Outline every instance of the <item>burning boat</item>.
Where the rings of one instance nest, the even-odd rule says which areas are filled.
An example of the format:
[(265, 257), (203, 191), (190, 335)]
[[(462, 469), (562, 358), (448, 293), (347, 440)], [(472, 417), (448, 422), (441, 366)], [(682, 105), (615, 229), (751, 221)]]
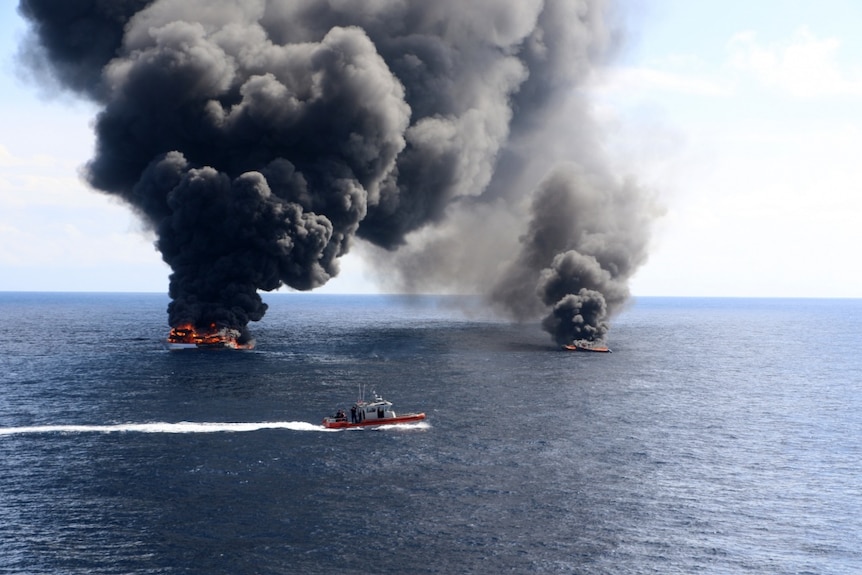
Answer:
[(569, 351), (595, 352), (600, 353), (610, 353), (613, 351), (603, 344), (595, 342), (591, 342), (584, 340), (575, 341), (570, 344), (566, 344), (562, 346), (562, 349)]
[(164, 345), (170, 350), (197, 349), (253, 349), (253, 342), (240, 343), (241, 331), (227, 327), (217, 328), (213, 323), (207, 331), (200, 331), (190, 324), (183, 324), (172, 329)]
[(392, 408), (392, 403), (384, 399), (375, 393), (372, 401), (366, 401), (361, 398), (350, 408), (349, 415), (343, 410), (338, 410), (335, 415), (324, 418), (322, 424), (327, 428), (345, 428), (399, 424), (417, 422), (425, 419), (425, 413), (412, 413), (397, 415)]

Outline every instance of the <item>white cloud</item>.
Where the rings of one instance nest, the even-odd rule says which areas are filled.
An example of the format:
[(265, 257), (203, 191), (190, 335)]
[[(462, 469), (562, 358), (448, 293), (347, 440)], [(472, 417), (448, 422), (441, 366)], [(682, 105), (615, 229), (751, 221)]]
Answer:
[(636, 98), (648, 95), (673, 94), (686, 96), (727, 97), (737, 94), (740, 76), (794, 97), (807, 99), (837, 96), (862, 96), (862, 68), (853, 67), (841, 60), (842, 42), (836, 37), (819, 38), (803, 26), (788, 41), (763, 44), (755, 31), (745, 31), (734, 34), (726, 44), (726, 61), (709, 64), (692, 54), (672, 54), (640, 66), (616, 67), (597, 77), (593, 92), (600, 96), (619, 96)]
[[(854, 102), (862, 93), (862, 68), (848, 60), (850, 49), (837, 35), (816, 36), (804, 27), (779, 42), (765, 42), (753, 31), (717, 38), (713, 45), (694, 47), (691, 56), (659, 53), (606, 76), (607, 84), (593, 92), (611, 151), (621, 171), (629, 169), (667, 200), (668, 213), (658, 226), (650, 262), (633, 278), (633, 294), (648, 295), (861, 297), (862, 269), (855, 265), (857, 246), (862, 244), (862, 166), (856, 157), (862, 146), (862, 111)], [(710, 62), (698, 58), (694, 52), (715, 55)]]
[(699, 72), (662, 69), (655, 67), (623, 67), (611, 70), (593, 89), (593, 93), (600, 95), (636, 95), (641, 96), (647, 93), (663, 92), (702, 96), (726, 96), (732, 93), (732, 86), (724, 82), (716, 76)]
[[(123, 205), (119, 200), (97, 191), (90, 187), (78, 173), (84, 161), (59, 155), (37, 154), (16, 154), (0, 142), (0, 221), (13, 219), (13, 214), (29, 213), (35, 218), (41, 209), (65, 211), (70, 218), (78, 215), (105, 209), (113, 210)], [(131, 210), (123, 206), (124, 220), (130, 220)], [(116, 220), (115, 212), (102, 216)]]
[(52, 163), (50, 158), (43, 156), (26, 159), (17, 157), (10, 152), (7, 147), (0, 144), (0, 168), (7, 170), (11, 168), (38, 167), (43, 167)]
[(862, 96), (862, 78), (858, 70), (842, 69), (838, 59), (841, 42), (836, 38), (819, 39), (806, 28), (800, 28), (789, 42), (764, 45), (759, 42), (755, 32), (749, 31), (739, 33), (732, 37), (728, 44), (730, 67), (749, 74), (757, 81), (799, 98), (812, 98), (828, 96)]
[[(143, 226), (129, 208), (112, 199), (89, 188), (77, 175), (78, 159), (44, 154), (17, 154), (0, 143), (0, 289), (44, 289), (46, 283), (56, 289), (95, 289), (102, 284), (107, 289), (133, 289), (132, 285), (123, 284), (133, 278), (143, 288), (138, 270), (163, 279), (166, 269), (154, 247), (152, 234), (143, 231)], [(119, 268), (126, 270), (121, 274), (111, 272)]]

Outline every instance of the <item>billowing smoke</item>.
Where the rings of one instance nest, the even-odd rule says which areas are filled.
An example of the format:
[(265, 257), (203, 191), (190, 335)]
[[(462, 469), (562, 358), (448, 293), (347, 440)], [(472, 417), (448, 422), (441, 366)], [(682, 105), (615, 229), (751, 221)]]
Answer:
[(576, 164), (559, 165), (533, 195), (527, 232), (520, 239), (522, 248), (493, 290), (492, 297), (523, 319), (551, 310), (541, 323), (560, 345), (575, 340), (604, 341), (607, 334), (609, 316), (620, 310), (629, 296), (627, 281), (645, 260), (649, 226), (656, 213), (649, 196), (645, 195), (630, 182), (615, 182), (606, 177), (588, 176)]
[(559, 341), (604, 339), (610, 317), (628, 297), (627, 280), (644, 260), (652, 209), (635, 185), (609, 177), (590, 115), (579, 91), (592, 69), (614, 50), (615, 38), (603, 0), (439, 0), (434, 2), (394, 0), (20, 0), (19, 12), (31, 22), (31, 33), (19, 51), (23, 62), (38, 74), (98, 103), (96, 154), (85, 169), (92, 186), (130, 203), (157, 235), (157, 247), (171, 268), (169, 324), (215, 325), (243, 329), (267, 311), (259, 293), (286, 285), (303, 291), (321, 286), (338, 273), (339, 259), (359, 241), (366, 256), (385, 261), (389, 280), (408, 290), (430, 291), (442, 285), (481, 292), (519, 320), (546, 315), (542, 325)]

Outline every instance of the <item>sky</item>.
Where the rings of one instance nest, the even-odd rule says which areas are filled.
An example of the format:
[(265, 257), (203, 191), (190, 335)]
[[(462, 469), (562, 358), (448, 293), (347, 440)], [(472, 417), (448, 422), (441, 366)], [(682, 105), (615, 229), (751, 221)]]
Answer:
[[(634, 296), (798, 297), (862, 297), (862, 271), (857, 253), (862, 241), (862, 165), (855, 156), (862, 147), (862, 43), (858, 33), (862, 4), (851, 1), (735, 1), (633, 0), (624, 4), (625, 36), (616, 59), (584, 86), (604, 135), (604, 144), (615, 169), (658, 195), (666, 213), (655, 225), (649, 260), (631, 280)], [(0, 291), (116, 291), (167, 292), (169, 270), (153, 246), (154, 240), (129, 208), (90, 188), (79, 178), (79, 170), (93, 153), (92, 124), (97, 109), (68, 95), (51, 93), (22, 77), (13, 58), (25, 26), (16, 12), (17, 1), (0, 3)], [(342, 274), (317, 291), (328, 293), (375, 293), (386, 290), (375, 283), (373, 270), (355, 252), (342, 259)]]

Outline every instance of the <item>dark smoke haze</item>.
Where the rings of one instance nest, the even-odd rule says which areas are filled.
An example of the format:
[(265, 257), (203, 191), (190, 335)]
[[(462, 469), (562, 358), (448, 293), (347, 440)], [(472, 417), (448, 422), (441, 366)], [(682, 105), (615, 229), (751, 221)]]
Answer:
[(304, 291), (321, 286), (338, 273), (339, 258), (357, 244), (400, 289), (423, 292), (445, 289), (484, 293), (500, 308), (520, 320), (539, 318), (556, 342), (605, 339), (609, 318), (628, 298), (627, 280), (645, 260), (653, 205), (635, 184), (610, 174), (589, 108), (579, 91), (593, 70), (612, 54), (617, 41), (610, 8), (603, 0), (376, 0), (20, 0), (19, 11), (31, 24), (31, 33), (19, 50), (22, 61), (35, 73), (99, 104), (96, 152), (85, 171), (93, 187), (126, 200), (157, 234), (157, 247), (171, 268), (169, 322), (241, 328), (262, 318), (267, 308), (258, 294), (285, 285)]

